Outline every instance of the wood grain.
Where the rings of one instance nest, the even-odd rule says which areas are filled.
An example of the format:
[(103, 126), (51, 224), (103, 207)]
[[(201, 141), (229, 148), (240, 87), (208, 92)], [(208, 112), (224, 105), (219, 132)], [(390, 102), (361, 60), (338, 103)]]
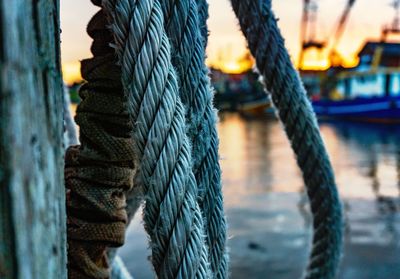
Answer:
[(21, 278), (25, 279), (66, 278), (65, 199), (63, 177), (63, 156), (62, 135), (63, 129), (62, 84), (60, 64), (59, 13), (59, 0), (0, 0), (0, 180), (0, 278), (8, 279)]

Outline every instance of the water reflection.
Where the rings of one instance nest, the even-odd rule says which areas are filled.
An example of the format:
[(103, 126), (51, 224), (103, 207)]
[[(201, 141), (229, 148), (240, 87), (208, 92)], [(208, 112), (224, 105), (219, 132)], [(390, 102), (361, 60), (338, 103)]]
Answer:
[(222, 114), (219, 125), (221, 164), (223, 172), (223, 181), (225, 186), (226, 195), (228, 195), (227, 202), (234, 202), (232, 196), (253, 194), (278, 191), (298, 191), (301, 187), (303, 183), (288, 142), (279, 124), (276, 120), (261, 118), (243, 118), (237, 114)]
[[(398, 196), (399, 188), (399, 152), (400, 126), (392, 125), (387, 126), (375, 124), (335, 122), (337, 123), (325, 123), (321, 125), (324, 134), (324, 126), (335, 131), (334, 135), (338, 138), (341, 148), (340, 158), (333, 157), (333, 163), (337, 176), (338, 182), (341, 192), (344, 197), (353, 197), (376, 198), (384, 196), (394, 197)], [(370, 190), (365, 186), (370, 185)], [(345, 179), (349, 179), (346, 183)]]
[[(221, 148), (224, 190), (230, 231), (233, 237), (231, 241), (232, 266), (236, 279), (246, 275), (255, 278), (264, 278), (258, 273), (253, 271), (255, 265), (263, 263), (267, 266), (263, 271), (274, 274), (273, 278), (299, 277), (310, 239), (310, 229), (312, 221), (300, 171), (297, 166), (292, 151), (280, 124), (276, 120), (255, 118), (245, 119), (236, 114), (226, 114), (221, 117), (219, 128), (221, 140)], [(400, 255), (399, 243), (400, 237), (399, 197), (400, 181), (400, 126), (389, 126), (374, 124), (335, 122), (325, 122), (320, 124), (322, 134), (332, 161), (340, 193), (344, 203), (346, 223), (346, 240), (344, 261), (339, 278), (400, 278), (400, 269), (393, 264)], [(271, 252), (263, 258), (259, 251), (257, 256), (246, 250), (243, 241), (247, 241), (250, 247), (266, 247)], [(372, 262), (369, 254), (384, 247), (388, 253), (379, 261)], [(289, 252), (298, 262), (293, 265), (279, 265), (274, 262), (287, 258)], [(387, 271), (378, 275), (370, 271), (384, 265)]]
[[(223, 172), (223, 181), (226, 211), (229, 225), (229, 239), (231, 270), (231, 278), (300, 278), (308, 256), (312, 221), (301, 175), (288, 141), (278, 121), (264, 118), (244, 118), (237, 114), (222, 114), (219, 125), (221, 164)], [(341, 279), (383, 279), (400, 278), (400, 268), (398, 262), (400, 255), (400, 204), (399, 200), (400, 184), (400, 126), (391, 126), (350, 123), (327, 123), (321, 123), (321, 129), (336, 175), (339, 190), (344, 202), (346, 225), (345, 251), (339, 277)], [(130, 271), (139, 278), (152, 278), (151, 267), (143, 256), (146, 252), (145, 234), (138, 218), (127, 234), (127, 244), (120, 253), (127, 263)]]
[[(220, 150), (227, 194), (228, 196), (233, 190), (235, 194), (251, 194), (263, 192), (300, 192), (303, 182), (291, 149), (279, 123), (275, 120), (255, 118), (245, 119), (236, 114), (225, 114), (220, 117), (219, 132), (221, 140)], [(321, 123), (321, 131), (334, 167), (341, 195), (346, 198), (361, 198), (394, 197), (399, 195), (400, 159), (400, 126), (387, 126), (375, 124), (349, 123), (342, 122), (330, 123)]]

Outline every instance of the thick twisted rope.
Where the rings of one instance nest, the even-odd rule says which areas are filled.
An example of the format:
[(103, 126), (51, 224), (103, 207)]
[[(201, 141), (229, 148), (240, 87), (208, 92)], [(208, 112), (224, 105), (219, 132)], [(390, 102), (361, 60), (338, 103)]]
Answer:
[(207, 249), (204, 240), (204, 227), (201, 212), (197, 202), (197, 185), (191, 169), (191, 155), (189, 142), (186, 136), (184, 109), (179, 97), (176, 76), (171, 62), (170, 45), (165, 31), (162, 12), (159, 1), (151, 0), (104, 0), (103, 4), (109, 15), (111, 26), (115, 39), (115, 47), (122, 69), (122, 80), (128, 99), (130, 120), (136, 125), (133, 134), (140, 161), (138, 177), (144, 189), (146, 204), (144, 210), (145, 228), (151, 238), (152, 262), (158, 278), (210, 278)]
[(217, 116), (212, 104), (213, 94), (207, 68), (205, 64), (205, 51), (203, 38), (200, 30), (197, 5), (195, 0), (184, 0), (180, 1), (170, 0), (162, 0), (161, 5), (163, 10), (166, 29), (173, 50), (172, 63), (176, 70), (179, 78), (180, 96), (187, 111), (188, 136), (192, 143), (193, 172), (196, 178), (199, 191), (199, 202), (205, 221), (207, 243), (209, 247), (209, 253), (212, 272), (216, 278), (226, 278), (228, 271), (228, 258), (226, 254), (226, 224), (223, 207), (223, 198), (221, 188), (221, 172), (219, 163), (218, 148), (219, 142), (216, 127)]
[(209, 17), (209, 6), (207, 0), (196, 0), (196, 1), (198, 8), (198, 14), (200, 30), (203, 40), (205, 48), (206, 47), (208, 43), (208, 38), (209, 32), (207, 24), (207, 21)]
[(247, 39), (251, 51), (256, 60), (258, 69), (263, 77), (266, 88), (272, 95), (272, 100), (278, 111), (280, 119), (283, 123), (287, 134), (291, 142), (292, 147), (296, 154), (298, 163), (302, 170), (309, 198), (314, 219), (314, 226), (313, 245), (307, 272), (306, 278), (326, 279), (335, 277), (341, 253), (342, 243), (342, 212), (332, 168), (320, 134), (317, 122), (304, 88), (296, 71), (293, 67), (286, 49), (274, 15), (271, 9), (271, 4), (269, 0), (231, 0), (233, 8), (239, 20), (242, 31)]

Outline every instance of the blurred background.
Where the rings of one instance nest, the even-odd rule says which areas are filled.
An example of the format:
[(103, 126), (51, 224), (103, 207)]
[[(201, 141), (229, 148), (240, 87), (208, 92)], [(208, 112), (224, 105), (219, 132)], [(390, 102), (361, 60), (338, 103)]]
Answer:
[[(378, 0), (273, 0), (273, 7), (293, 62), (299, 71), (320, 123), (321, 131), (333, 164), (340, 193), (343, 200), (346, 220), (345, 247), (339, 278), (354, 279), (395, 279), (400, 277), (400, 64), (400, 1)], [(210, 7), (208, 56), (207, 63), (216, 92), (215, 105), (219, 110), (220, 151), (226, 212), (229, 226), (229, 244), (231, 263), (231, 278), (300, 278), (308, 257), (312, 221), (301, 175), (288, 142), (269, 99), (253, 70), (254, 64), (228, 0), (209, 0)], [(74, 110), (79, 101), (78, 90), (81, 83), (79, 60), (90, 57), (90, 39), (85, 32), (86, 25), (97, 9), (89, 1), (70, 0), (61, 2), (62, 46), (62, 60), (64, 78), (69, 87)], [(119, 251), (134, 278), (152, 278), (147, 240), (139, 212), (129, 229), (125, 246)]]

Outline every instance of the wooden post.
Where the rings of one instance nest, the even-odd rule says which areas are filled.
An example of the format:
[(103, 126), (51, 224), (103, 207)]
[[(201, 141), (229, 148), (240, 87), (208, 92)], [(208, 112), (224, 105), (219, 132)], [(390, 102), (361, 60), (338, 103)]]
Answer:
[(62, 137), (63, 127), (62, 104), (62, 84), (60, 67), (59, 26), (59, 0), (0, 0), (0, 279), (23, 279), (66, 278), (66, 269), (65, 198), (63, 180), (63, 156)]

